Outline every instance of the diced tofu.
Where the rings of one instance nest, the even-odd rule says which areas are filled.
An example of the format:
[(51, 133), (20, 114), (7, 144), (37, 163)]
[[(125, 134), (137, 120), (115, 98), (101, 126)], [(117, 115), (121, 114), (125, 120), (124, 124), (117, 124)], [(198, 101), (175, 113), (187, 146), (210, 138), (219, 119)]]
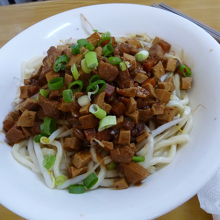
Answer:
[(90, 104), (89, 104), (87, 105), (86, 105), (80, 108), (79, 112), (82, 116), (83, 115), (89, 114), (89, 110)]
[(113, 142), (105, 141), (101, 141), (104, 146), (104, 148), (106, 151), (110, 151), (114, 149), (114, 147)]
[(36, 115), (36, 112), (32, 111), (25, 110), (19, 118), (17, 122), (17, 126), (27, 127), (31, 127), (34, 126), (35, 119)]
[(153, 73), (155, 77), (160, 78), (164, 73), (165, 75), (165, 71), (163, 65), (161, 61), (159, 61), (153, 68)]
[(164, 89), (155, 89), (155, 92), (157, 97), (160, 101), (164, 103), (168, 103), (170, 99), (171, 93)]
[(159, 90), (160, 89), (164, 89), (170, 92), (172, 92), (174, 90), (174, 86), (173, 82), (159, 82), (158, 85)]
[(92, 129), (85, 129), (84, 132), (85, 136), (88, 142), (89, 141), (90, 143), (91, 139), (92, 139), (96, 137), (96, 131), (93, 127)]
[(166, 71), (170, 72), (174, 72), (176, 68), (177, 64), (177, 60), (173, 58), (168, 58), (166, 67)]
[(90, 152), (84, 151), (84, 152), (82, 151), (80, 152), (79, 152), (74, 155), (72, 160), (72, 164), (77, 168), (81, 168), (87, 165), (88, 165), (88, 164), (91, 160), (91, 156)]
[(70, 166), (68, 169), (70, 178), (73, 178), (86, 172), (87, 172), (87, 167), (77, 168), (73, 167), (75, 166)]
[(86, 115), (82, 116), (79, 118), (79, 120), (81, 124), (83, 129), (97, 128), (95, 127), (97, 127), (99, 122), (97, 118), (91, 114)]
[(123, 146), (125, 147), (121, 147), (111, 150), (110, 153), (111, 158), (114, 162), (123, 163), (127, 163), (131, 162), (131, 160), (134, 155), (134, 149), (129, 146)]
[(128, 97), (135, 97), (137, 92), (137, 87), (132, 87), (128, 88), (120, 89), (118, 88), (116, 89), (117, 93), (123, 96)]
[(142, 83), (149, 78), (148, 77), (146, 74), (142, 73), (137, 73), (134, 79), (134, 81), (135, 81), (141, 84)]
[(186, 90), (191, 89), (192, 85), (192, 77), (182, 77), (181, 80), (181, 88), (182, 90)]
[(139, 116), (141, 120), (141, 121), (146, 122), (150, 120), (148, 119), (151, 119), (153, 115), (152, 111), (149, 107), (148, 109), (139, 109)]
[(124, 174), (125, 178), (129, 184), (135, 184), (139, 183), (149, 175), (148, 170), (143, 167), (137, 163), (132, 162), (128, 164), (121, 164), (122, 170)]
[(128, 188), (128, 185), (125, 179), (123, 178), (116, 180), (114, 183), (113, 187), (117, 189), (124, 189)]
[(47, 73), (46, 73), (45, 77), (46, 76), (47, 81), (49, 81), (57, 77), (59, 77), (59, 74), (52, 71), (51, 71)]
[(136, 142), (139, 143), (148, 138), (149, 134), (147, 131), (143, 131), (145, 132), (137, 137), (136, 138)]
[(131, 135), (130, 130), (120, 130), (118, 141), (118, 144), (122, 145), (126, 145), (130, 144)]
[(139, 117), (139, 111), (137, 110), (131, 113), (126, 113), (126, 115), (132, 119), (135, 123), (138, 123)]
[(177, 116), (175, 115), (179, 112), (178, 108), (174, 107), (167, 107), (169, 106), (165, 107), (164, 112), (162, 115), (157, 115), (157, 119), (158, 119), (164, 122), (168, 122), (172, 120), (173, 120), (174, 116)]
[(68, 137), (64, 139), (63, 148), (67, 151), (75, 151), (80, 149), (81, 145), (81, 143), (79, 139), (75, 137)]
[(155, 115), (159, 115), (164, 113), (165, 105), (166, 104), (160, 103), (156, 103), (152, 105), (152, 113)]
[(128, 113), (132, 113), (132, 112), (136, 111), (137, 107), (137, 103), (133, 97), (130, 97), (127, 111)]
[(73, 77), (69, 74), (65, 74), (64, 81), (65, 85), (67, 86), (73, 81)]

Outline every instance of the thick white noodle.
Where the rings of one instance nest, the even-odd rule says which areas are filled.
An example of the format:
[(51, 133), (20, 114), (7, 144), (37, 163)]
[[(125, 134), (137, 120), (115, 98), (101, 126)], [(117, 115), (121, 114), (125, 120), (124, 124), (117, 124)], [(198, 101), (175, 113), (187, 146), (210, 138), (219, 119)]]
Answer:
[(64, 130), (64, 128), (62, 127), (58, 129), (53, 132), (49, 137), (50, 142), (53, 142)]
[(95, 189), (99, 187), (102, 183), (105, 177), (106, 173), (106, 168), (103, 166), (101, 166), (98, 176), (98, 180), (97, 183), (90, 189)]
[(159, 150), (168, 146), (176, 144), (183, 144), (189, 141), (189, 135), (187, 134), (180, 134), (182, 135), (177, 135), (165, 140), (163, 140), (157, 143), (154, 148), (155, 152), (157, 150)]
[(90, 147), (90, 151), (92, 158), (92, 160), (96, 163), (98, 163), (98, 161), (95, 148), (96, 147), (92, 146)]
[(115, 170), (107, 170), (106, 173), (106, 178), (110, 178), (117, 177), (119, 176), (118, 172)]
[(184, 118), (178, 118), (180, 119), (176, 119), (162, 125), (156, 129), (151, 132), (152, 136), (154, 137), (160, 134), (166, 130), (181, 122), (183, 119)]
[(175, 74), (173, 80), (175, 88), (176, 94), (180, 99), (180, 79), (179, 74)]
[(64, 189), (69, 187), (70, 185), (79, 183), (81, 182), (88, 176), (97, 169), (100, 164), (95, 164), (97, 165), (93, 166), (93, 168), (88, 170), (89, 171), (85, 173), (76, 177), (69, 179), (62, 184), (62, 185), (56, 187), (59, 189)]
[(29, 138), (28, 143), (28, 149), (29, 155), (38, 173), (40, 172), (40, 171), (37, 160), (34, 150), (33, 142), (32, 138)]
[(44, 158), (42, 153), (40, 145), (38, 143), (34, 142), (34, 149), (38, 163), (40, 170), (44, 178), (46, 185), (50, 188), (54, 188), (55, 186), (55, 182), (51, 176), (48, 170), (43, 166), (43, 162)]
[(54, 173), (55, 177), (57, 177), (63, 174), (61, 173), (60, 169), (60, 165), (63, 155), (63, 151), (61, 143), (58, 141), (54, 141), (50, 143), (52, 144), (51, 145), (55, 146), (57, 149), (56, 158), (53, 168)]
[(27, 145), (27, 141), (24, 141), (18, 144), (15, 144), (12, 149), (12, 154), (15, 159), (18, 162), (23, 165), (29, 168), (35, 172), (36, 172), (37, 174), (38, 170), (33, 163), (34, 162), (32, 162), (24, 157), (24, 155), (22, 155), (19, 153), (20, 149), (26, 147)]
[(169, 152), (168, 151), (168, 156), (164, 157), (165, 156), (155, 157), (150, 161), (149, 162), (149, 163), (143, 166), (146, 168), (147, 168), (151, 166), (153, 166), (160, 163), (160, 164), (163, 163), (171, 163), (174, 158), (176, 154), (176, 146), (175, 144), (171, 146)]
[(104, 179), (100, 185), (100, 186), (105, 187), (112, 187), (114, 184), (114, 179)]
[(57, 136), (57, 138), (66, 137), (72, 134), (72, 129), (69, 129), (65, 131)]

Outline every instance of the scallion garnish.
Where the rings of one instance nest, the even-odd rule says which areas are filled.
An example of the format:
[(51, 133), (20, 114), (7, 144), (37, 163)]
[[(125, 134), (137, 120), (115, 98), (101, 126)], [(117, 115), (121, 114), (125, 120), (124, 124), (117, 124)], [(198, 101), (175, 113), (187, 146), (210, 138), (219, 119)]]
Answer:
[(133, 156), (132, 159), (132, 161), (137, 162), (144, 162), (145, 161), (145, 157), (143, 156)]
[(56, 158), (56, 156), (54, 155), (45, 155), (44, 158), (43, 162), (43, 166), (48, 170), (50, 170), (53, 166), (55, 162)]
[(39, 135), (34, 136), (34, 140), (36, 143), (40, 143), (41, 136), (42, 137), (44, 136), (41, 134), (37, 134)]
[(106, 111), (105, 111), (97, 105), (96, 104), (92, 104), (91, 106), (90, 104), (89, 112), (93, 114), (94, 115), (99, 119), (104, 119), (102, 118), (106, 117), (107, 114)]
[(96, 74), (92, 76), (89, 80), (89, 84), (90, 84), (98, 80), (100, 80), (100, 76)]
[(186, 65), (182, 64), (181, 66), (180, 64), (179, 70), (181, 74), (185, 77), (191, 77), (192, 76), (192, 72), (190, 68)]
[(88, 67), (86, 63), (86, 62), (85, 58), (81, 60), (81, 67), (84, 73), (90, 73), (92, 70), (89, 68)]
[(104, 56), (108, 56), (112, 55), (112, 54), (114, 51), (114, 49), (111, 43), (106, 44), (102, 49), (102, 52)]
[(69, 193), (76, 194), (80, 194), (86, 192), (86, 187), (84, 185), (80, 184), (73, 184), (75, 185), (70, 185), (68, 188)]
[(73, 93), (81, 91), (83, 88), (83, 81), (81, 80), (77, 80), (73, 82), (68, 85), (68, 89), (71, 89)]
[(89, 69), (93, 69), (97, 67), (98, 65), (98, 61), (96, 52), (90, 51), (85, 54), (85, 59), (86, 65)]
[(108, 60), (109, 63), (115, 65), (121, 64), (119, 63), (122, 61), (120, 57), (109, 57)]
[(71, 71), (74, 79), (77, 80), (78, 80), (78, 79), (80, 75), (77, 68), (76, 64), (73, 64), (71, 67)]
[(138, 52), (135, 56), (135, 57), (138, 62), (142, 62), (148, 58), (149, 54), (150, 53), (146, 50), (142, 50)]
[(56, 128), (56, 121), (54, 119), (47, 117), (45, 117), (43, 122), (40, 126), (40, 128), (42, 135), (49, 136)]
[(40, 139), (40, 143), (43, 144), (50, 144), (50, 139), (48, 137), (42, 136)]
[(69, 57), (66, 55), (62, 55), (58, 57), (55, 62), (53, 66), (53, 69), (56, 73), (57, 72), (65, 70), (66, 66), (65, 64), (67, 64), (69, 60)]
[(98, 132), (99, 130), (99, 132), (104, 130), (117, 124), (116, 116), (109, 115), (104, 118), (100, 120), (99, 125)]
[(95, 173), (91, 173), (90, 175), (83, 180), (83, 183), (86, 187), (88, 189), (92, 188), (92, 186), (93, 186), (97, 183), (98, 179), (97, 175)]
[(94, 45), (88, 42), (85, 46), (85, 48), (91, 51), (93, 51), (95, 49)]
[(106, 32), (101, 34), (101, 38), (99, 42), (99, 44), (100, 46), (103, 42), (110, 41), (111, 37), (111, 36), (110, 32)]
[(72, 54), (76, 55), (80, 53), (80, 46), (77, 44), (75, 44), (71, 46), (71, 50)]
[(63, 77), (58, 77), (51, 79), (48, 83), (48, 88), (51, 90), (57, 90), (61, 89), (64, 85), (64, 81)]
[(55, 178), (55, 185), (58, 186), (63, 184), (68, 178), (66, 176), (62, 175), (58, 176)]
[(97, 88), (97, 84), (99, 87), (99, 89), (97, 93), (101, 92), (102, 91), (106, 88), (106, 82), (103, 80), (98, 80), (90, 84), (89, 85), (86, 90), (86, 92), (91, 92), (96, 90)]
[(89, 42), (85, 39), (79, 39), (78, 41), (77, 39), (77, 44), (81, 47), (86, 46), (88, 43)]
[(71, 89), (67, 89), (63, 91), (63, 98), (64, 102), (65, 102), (69, 103), (73, 101), (73, 93)]
[(106, 165), (106, 168), (109, 170), (114, 170), (116, 167), (117, 166), (115, 162), (110, 162), (110, 163)]
[(47, 97), (49, 93), (49, 91), (45, 89), (40, 89), (39, 94), (45, 97)]
[(119, 68), (120, 66), (121, 71), (126, 71), (127, 70), (127, 66), (125, 62), (124, 61), (119, 63)]

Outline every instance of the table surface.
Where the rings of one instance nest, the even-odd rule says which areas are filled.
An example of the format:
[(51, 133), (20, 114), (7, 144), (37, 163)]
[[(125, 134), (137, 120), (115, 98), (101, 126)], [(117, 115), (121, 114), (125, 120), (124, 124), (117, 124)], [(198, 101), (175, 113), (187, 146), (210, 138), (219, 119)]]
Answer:
[[(0, 47), (17, 34), (31, 25), (41, 20), (58, 13), (71, 9), (83, 6), (102, 3), (112, 3), (116, 2), (125, 3), (137, 3), (146, 5), (150, 5), (154, 3), (158, 3), (161, 1), (155, 0), (141, 0), (137, 1), (133, 0), (116, 0), (118, 1), (104, 0), (59, 0), (57, 1), (49, 1), (30, 3), (8, 6), (0, 6)], [(220, 16), (217, 16), (220, 11), (220, 0), (165, 0), (163, 2), (189, 15), (190, 16), (203, 22), (219, 31), (220, 31)], [(177, 208), (171, 212), (157, 219), (160, 220), (192, 220), (196, 219), (203, 220), (210, 220), (212, 219), (211, 215), (206, 214), (203, 210), (200, 209), (197, 197), (193, 197), (193, 198), (181, 206)], [(0, 206), (0, 219), (9, 220), (22, 220), (22, 218), (17, 216), (13, 213), (9, 211), (4, 207)]]

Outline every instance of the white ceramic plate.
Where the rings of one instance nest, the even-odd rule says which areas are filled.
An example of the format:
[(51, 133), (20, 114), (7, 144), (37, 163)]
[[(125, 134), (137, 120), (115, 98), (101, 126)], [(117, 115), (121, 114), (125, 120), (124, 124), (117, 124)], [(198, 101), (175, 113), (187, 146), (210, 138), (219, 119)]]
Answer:
[(184, 49), (185, 60), (193, 69), (194, 84), (191, 94), (191, 101), (193, 110), (199, 104), (203, 105), (194, 114), (194, 127), (189, 144), (180, 150), (173, 163), (147, 178), (142, 186), (119, 191), (108, 189), (100, 189), (80, 195), (73, 195), (65, 191), (53, 190), (48, 189), (32, 172), (17, 163), (10, 154), (11, 148), (2, 142), (0, 149), (0, 202), (14, 212), (29, 219), (52, 220), (68, 219), (99, 220), (107, 219), (145, 220), (159, 216), (169, 211), (184, 202), (196, 193), (214, 173), (219, 165), (220, 145), (220, 137), (219, 133), (220, 127), (219, 119), (220, 107), (219, 91), (220, 49), (216, 41), (200, 28), (186, 20), (173, 14), (157, 9), (140, 5), (122, 4), (108, 4), (81, 8), (68, 11), (51, 17), (32, 26), (7, 43), (0, 51), (0, 95), (1, 110), (0, 115), (0, 122), (11, 108), (11, 103), (16, 94), (17, 81), (15, 77), (20, 77), (20, 66), (23, 61), (37, 55), (41, 55), (52, 45), (58, 44), (61, 39), (67, 39), (71, 37), (78, 38), (86, 37), (81, 27), (79, 15), (82, 12), (99, 31), (109, 31), (113, 34), (122, 35), (130, 33), (147, 33), (152, 36), (160, 36), (176, 47)]

